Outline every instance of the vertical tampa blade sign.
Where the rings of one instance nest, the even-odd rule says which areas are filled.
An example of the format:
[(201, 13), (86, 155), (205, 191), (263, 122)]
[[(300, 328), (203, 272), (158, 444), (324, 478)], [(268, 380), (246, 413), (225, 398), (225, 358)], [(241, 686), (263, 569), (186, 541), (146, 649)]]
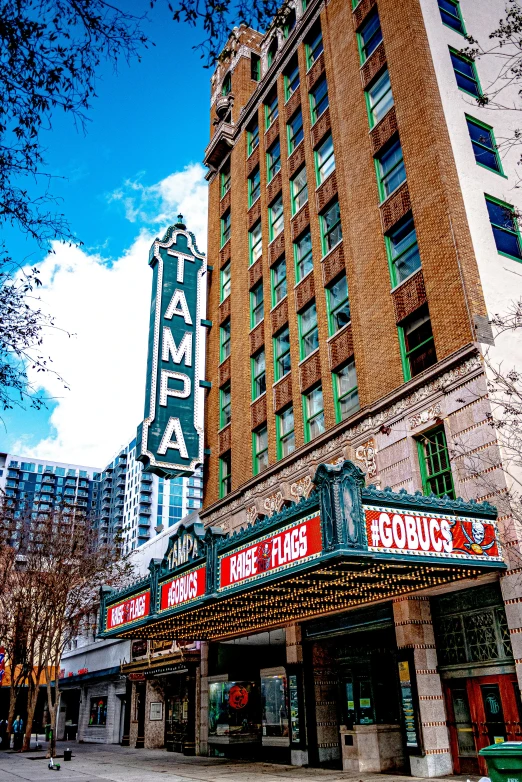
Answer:
[(203, 414), (201, 409), (200, 374), (201, 306), (203, 291), (203, 277), (207, 269), (205, 256), (198, 251), (193, 234), (187, 231), (179, 216), (179, 222), (169, 228), (163, 240), (155, 239), (148, 259), (153, 272), (144, 422), (138, 427), (136, 456), (144, 465), (144, 470), (166, 477), (192, 474), (196, 467), (203, 462)]

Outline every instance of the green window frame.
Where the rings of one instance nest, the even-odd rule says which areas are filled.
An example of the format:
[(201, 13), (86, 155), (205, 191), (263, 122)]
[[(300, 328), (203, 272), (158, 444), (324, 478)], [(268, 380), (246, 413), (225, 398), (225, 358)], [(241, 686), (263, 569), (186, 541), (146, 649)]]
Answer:
[(278, 50), (278, 39), (276, 34), (273, 38), (269, 45), (267, 53), (267, 67), (270, 68), (274, 61)]
[(434, 494), (439, 497), (447, 495), (452, 499), (456, 499), (450, 458), (444, 426), (442, 425), (428, 431), (417, 439), (417, 444), (419, 463), (424, 495)]
[(306, 62), (307, 70), (309, 70), (324, 50), (323, 40), (321, 27), (318, 25), (315, 30), (313, 30), (305, 45)]
[(282, 195), (280, 194), (269, 208), (269, 237), (271, 242), (284, 230), (284, 216)]
[(438, 0), (438, 5), (442, 22), (445, 26), (449, 27), (463, 36), (467, 35), (466, 29), (458, 0)]
[(434, 365), (437, 361), (433, 334), (428, 307), (424, 305), (409, 316), (399, 327), (399, 338), (405, 382), (416, 376), (429, 367)]
[(298, 315), (299, 348), (300, 356), (300, 361), (308, 356), (319, 347), (319, 336), (316, 305), (315, 301), (311, 301)]
[(306, 166), (304, 166), (290, 181), (291, 205), (292, 215), (295, 215), (305, 204), (308, 200), (308, 191)]
[(296, 282), (300, 282), (313, 268), (313, 258), (311, 236), (309, 229), (299, 237), (294, 243), (294, 250), (295, 270)]
[(231, 74), (229, 71), (225, 76), (222, 83), (221, 94), (224, 96), (228, 95), (231, 91), (232, 87), (231, 82)]
[(219, 497), (221, 498), (229, 494), (232, 490), (231, 460), (231, 451), (228, 451), (219, 458)]
[(276, 415), (276, 447), (277, 459), (285, 458), (295, 450), (295, 426), (293, 406), (291, 405)]
[(231, 212), (229, 208), (221, 218), (220, 222), (221, 226), (221, 247), (223, 247), (230, 238), (231, 234)]
[(252, 402), (266, 392), (266, 360), (265, 351), (263, 348), (251, 358), (251, 368), (252, 390), (251, 388)]
[(337, 423), (348, 418), (360, 409), (358, 390), (358, 386), (354, 358), (332, 373), (335, 413)]
[(300, 75), (298, 61), (295, 57), (284, 76), (284, 80), (285, 102), (289, 100), (289, 99), (300, 86)]
[(296, 15), (295, 8), (292, 8), (288, 14), (287, 14), (285, 22), (283, 26), (283, 36), (286, 40), (288, 38), (292, 30), (295, 28), (297, 19), (296, 20)]
[(249, 208), (255, 203), (260, 196), (260, 170), (257, 166), (254, 171), (249, 175), (248, 180), (248, 204)]
[(349, 323), (351, 319), (348, 289), (346, 274), (342, 274), (338, 279), (326, 286), (326, 297), (329, 335), (331, 336)]
[(314, 152), (315, 167), (316, 175), (316, 181), (318, 187), (324, 182), (336, 167), (332, 135), (329, 133), (323, 141)]
[(265, 104), (265, 126), (267, 130), (277, 118), (279, 114), (278, 107), (278, 101), (277, 92), (274, 92), (272, 96), (270, 96)]
[(253, 329), (264, 319), (264, 307), (263, 284), (261, 279), (250, 291), (250, 328)]
[(274, 353), (274, 377), (275, 383), (291, 371), (290, 339), (288, 326), (286, 326), (277, 334), (273, 337)]
[(303, 139), (304, 136), (302, 112), (300, 108), (287, 124), (288, 153), (290, 156)]
[(221, 325), (220, 330), (220, 362), (224, 361), (230, 354), (230, 342), (231, 336), (230, 319)]
[(253, 152), (259, 145), (259, 124), (257, 120), (247, 130), (247, 156), (250, 156)]
[(449, 47), (450, 56), (452, 63), (458, 88), (477, 99), (482, 98), (483, 94), (475, 63), (473, 60), (463, 55), (455, 49)]
[(312, 126), (329, 106), (328, 88), (325, 74), (315, 83), (309, 93), (311, 117)]
[(230, 295), (231, 289), (231, 263), (229, 262), (223, 266), (220, 272), (220, 301), (222, 302)]
[(253, 432), (252, 433), (253, 465), (253, 474), (256, 475), (258, 474), (268, 467), (268, 432), (266, 424)]
[(272, 307), (275, 307), (287, 294), (287, 284), (286, 261), (285, 257), (283, 256), (271, 267), (271, 297)]
[(379, 123), (393, 106), (394, 102), (391, 86), (390, 77), (387, 67), (382, 74), (365, 90), (365, 95), (369, 121), (370, 129)]
[(304, 431), (304, 436), (305, 442), (308, 442), (321, 434), (325, 431), (324, 408), (324, 403), (322, 390), (322, 386), (319, 385), (302, 395), (303, 407)]
[(319, 217), (323, 257), (329, 253), (342, 239), (342, 229), (339, 203), (336, 198), (330, 205)]
[(410, 212), (389, 231), (385, 238), (385, 242), (389, 264), (392, 287), (397, 286), (422, 267), (413, 217)]
[(249, 230), (249, 265), (253, 265), (262, 255), (262, 232), (261, 221), (259, 221)]
[(382, 32), (377, 7), (366, 17), (364, 22), (359, 29), (357, 33), (357, 40), (361, 64), (364, 64), (382, 41)]
[(380, 151), (375, 160), (375, 164), (378, 183), (379, 195), (382, 202), (388, 198), (406, 179), (406, 172), (401, 144), (399, 139), (397, 138)]
[(499, 174), (506, 178), (503, 169), (497, 145), (492, 127), (466, 114), (465, 116), (471, 143), (477, 165)]
[(257, 82), (261, 80), (261, 60), (260, 56), (255, 54), (256, 53), (251, 52), (251, 79)]
[(223, 168), (220, 175), (221, 185), (221, 198), (223, 198), (230, 189), (231, 185), (231, 177), (230, 164), (229, 164)]
[(229, 424), (231, 420), (231, 385), (229, 381), (219, 389), (219, 425), (221, 429)]
[(270, 183), (276, 175), (281, 170), (281, 151), (279, 138), (272, 145), (266, 153), (267, 167), (267, 183)]
[(485, 199), (491, 226), (497, 250), (499, 254), (522, 263), (522, 239), (515, 209), (513, 206), (491, 196), (486, 194)]

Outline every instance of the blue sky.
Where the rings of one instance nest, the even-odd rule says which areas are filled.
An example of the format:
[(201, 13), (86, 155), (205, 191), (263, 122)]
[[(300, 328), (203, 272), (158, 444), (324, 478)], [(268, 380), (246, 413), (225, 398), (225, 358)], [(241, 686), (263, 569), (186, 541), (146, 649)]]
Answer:
[[(45, 134), (47, 170), (65, 180), (55, 180), (52, 191), (63, 199), (62, 207), (75, 233), (84, 243), (81, 251), (61, 246), (50, 259), (20, 237), (12, 237), (10, 248), (19, 257), (42, 266), (44, 283), (42, 303), (55, 317), (58, 326), (75, 334), (71, 339), (61, 332), (49, 332), (44, 347), (72, 388), (67, 392), (51, 378), (40, 378), (46, 394), (59, 398), (40, 412), (14, 410), (3, 414), (4, 427), (0, 427), (0, 450), (102, 467), (133, 433), (142, 413), (145, 360), (146, 322), (150, 298), (150, 272), (147, 266), (147, 251), (152, 239), (171, 222), (180, 207), (190, 228), (196, 231), (200, 246), (205, 250), (206, 190), (201, 162), (209, 133), (210, 70), (204, 68), (198, 52), (191, 49), (199, 40), (202, 32), (171, 21), (166, 3), (159, 3), (143, 26), (156, 45), (142, 52), (142, 62), (120, 63), (117, 74), (108, 64), (101, 69), (96, 98), (89, 114), (87, 135), (77, 131), (68, 116), (55, 116), (52, 130)], [(132, 1), (135, 10), (147, 9), (148, 3)]]

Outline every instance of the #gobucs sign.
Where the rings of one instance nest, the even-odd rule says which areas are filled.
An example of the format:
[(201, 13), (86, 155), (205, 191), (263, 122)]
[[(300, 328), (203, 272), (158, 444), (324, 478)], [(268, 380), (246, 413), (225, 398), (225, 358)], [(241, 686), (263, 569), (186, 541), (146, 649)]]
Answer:
[(374, 551), (462, 559), (478, 559), (484, 561), (502, 561), (496, 533), (496, 524), (490, 520), (474, 519), (439, 514), (429, 515), (415, 515), (389, 508), (365, 507), (366, 528), (369, 550)]

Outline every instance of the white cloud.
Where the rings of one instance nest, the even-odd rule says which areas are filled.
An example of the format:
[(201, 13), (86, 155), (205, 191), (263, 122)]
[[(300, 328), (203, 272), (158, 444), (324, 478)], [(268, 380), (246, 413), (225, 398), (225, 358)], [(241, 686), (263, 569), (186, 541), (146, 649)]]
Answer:
[(30, 448), (24, 432), (12, 449), (14, 453), (38, 458), (104, 467), (120, 447), (130, 440), (143, 416), (146, 358), (152, 274), (148, 264), (148, 252), (153, 239), (172, 223), (178, 210), (183, 212), (190, 230), (195, 232), (201, 246), (206, 237), (207, 195), (201, 166), (191, 166), (182, 172), (173, 174), (157, 184), (139, 191), (136, 208), (140, 222), (145, 221), (144, 204), (151, 205), (156, 192), (157, 218), (147, 221), (162, 225), (153, 229), (143, 227), (130, 248), (119, 258), (109, 263), (97, 253), (61, 245), (55, 246), (56, 254), (47, 257), (40, 266), (43, 285), (40, 294), (43, 306), (54, 316), (56, 324), (75, 335), (71, 337), (57, 330), (45, 335), (44, 349), (53, 358), (53, 365), (71, 387), (66, 392), (51, 374), (30, 376), (49, 396), (60, 397), (50, 419), (50, 434)]

